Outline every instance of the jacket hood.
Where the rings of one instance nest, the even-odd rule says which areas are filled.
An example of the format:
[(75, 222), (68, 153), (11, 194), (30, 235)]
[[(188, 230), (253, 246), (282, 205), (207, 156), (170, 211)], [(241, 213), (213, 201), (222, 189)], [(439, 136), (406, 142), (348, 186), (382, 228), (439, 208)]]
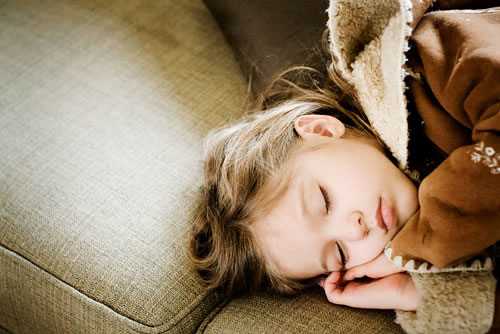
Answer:
[(432, 4), (433, 0), (330, 0), (328, 26), (330, 33), (330, 47), (334, 57), (333, 64), (344, 78), (354, 86), (360, 103), (369, 120), (374, 128), (399, 162), (399, 167), (406, 171), (408, 167), (408, 145), (409, 139), (407, 118), (408, 114), (406, 103), (404, 78), (408, 73), (405, 68), (406, 59), (405, 52), (409, 50), (408, 41), (412, 31), (425, 12)]

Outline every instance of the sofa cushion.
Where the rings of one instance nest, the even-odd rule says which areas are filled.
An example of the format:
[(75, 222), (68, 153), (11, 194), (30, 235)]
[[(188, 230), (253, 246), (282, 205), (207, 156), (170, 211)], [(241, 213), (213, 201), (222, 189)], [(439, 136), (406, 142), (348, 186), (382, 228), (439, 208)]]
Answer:
[(175, 333), (193, 332), (222, 298), (200, 287), (187, 264), (184, 247), (189, 220), (189, 198), (199, 179), (201, 142), (208, 130), (230, 117), (238, 117), (246, 92), (245, 83), (230, 49), (215, 22), (201, 0), (94, 0), (65, 0), (39, 1), (0, 1), (0, 195), (0, 326), (14, 333), (170, 332)]
[(322, 33), (326, 29), (328, 1), (324, 0), (256, 0), (252, 1), (240, 0), (204, 0), (216, 19), (233, 49), (238, 60), (247, 78), (252, 84), (252, 91), (254, 96), (258, 96), (273, 77), (291, 66), (306, 65), (314, 67), (324, 72), (326, 70), (320, 54)]
[(325, 334), (336, 333), (349, 334), (370, 333), (389, 334), (404, 333), (401, 328), (394, 321), (394, 311), (356, 309), (328, 303), (321, 288), (318, 288), (296, 297), (278, 298), (267, 295), (234, 299), (217, 313), (212, 315), (212, 319), (208, 318), (202, 325), (205, 334), (243, 333), (280, 333), (295, 334), (310, 333)]

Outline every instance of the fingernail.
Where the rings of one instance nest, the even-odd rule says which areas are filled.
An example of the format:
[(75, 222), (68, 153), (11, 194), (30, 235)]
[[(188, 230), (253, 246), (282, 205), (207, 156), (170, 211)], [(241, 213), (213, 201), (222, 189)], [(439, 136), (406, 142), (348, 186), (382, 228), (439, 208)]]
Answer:
[(325, 279), (324, 281), (324, 279), (320, 279), (319, 278), (318, 283), (321, 287), (323, 287)]

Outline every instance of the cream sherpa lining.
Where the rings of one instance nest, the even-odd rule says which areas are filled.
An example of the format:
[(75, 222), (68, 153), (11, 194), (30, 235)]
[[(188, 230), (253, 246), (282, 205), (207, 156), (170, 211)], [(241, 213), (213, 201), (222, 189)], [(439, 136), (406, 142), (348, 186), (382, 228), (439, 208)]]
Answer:
[[(444, 333), (449, 333), (452, 328), (454, 333), (467, 334), (487, 333), (492, 323), (494, 312), (495, 280), (491, 272), (461, 272), (457, 273), (423, 274), (411, 273), (412, 278), (420, 297), (418, 309), (414, 312), (396, 311), (396, 322), (408, 333), (431, 333), (435, 334)], [(454, 307), (450, 307), (450, 300), (445, 296), (453, 296)]]
[[(336, 59), (334, 65), (345, 78), (355, 87), (361, 105), (371, 123), (382, 139), (389, 147), (399, 163), (401, 169), (406, 170), (408, 166), (408, 153), (407, 149), (409, 138), (408, 129), (404, 79), (407, 74), (403, 67), (406, 61), (405, 53), (408, 49), (408, 39), (411, 34), (411, 29), (410, 25), (413, 21), (411, 0), (384, 0), (374, 1), (368, 6), (363, 4), (356, 0), (340, 0), (331, 2), (329, 10), (330, 48)], [(416, 175), (408, 174), (414, 178)]]
[(403, 264), (403, 258), (399, 256), (392, 258), (392, 248), (389, 247), (390, 243), (386, 247), (384, 251), (385, 256), (394, 264), (399, 267), (409, 272), (420, 273), (429, 273), (450, 272), (473, 271), (493, 271), (493, 260), (489, 257), (478, 259), (471, 260), (470, 262), (462, 263), (452, 267), (440, 268), (433, 265), (427, 262), (417, 263), (412, 259)]

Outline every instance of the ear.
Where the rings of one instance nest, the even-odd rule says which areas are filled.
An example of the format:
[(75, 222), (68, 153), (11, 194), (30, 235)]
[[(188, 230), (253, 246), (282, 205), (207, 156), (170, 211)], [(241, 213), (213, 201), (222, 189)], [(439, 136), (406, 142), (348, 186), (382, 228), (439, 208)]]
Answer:
[(345, 132), (345, 127), (343, 123), (335, 117), (326, 115), (305, 115), (299, 117), (294, 123), (294, 127), (301, 138), (305, 139), (309, 139), (323, 137), (339, 138), (343, 136)]

